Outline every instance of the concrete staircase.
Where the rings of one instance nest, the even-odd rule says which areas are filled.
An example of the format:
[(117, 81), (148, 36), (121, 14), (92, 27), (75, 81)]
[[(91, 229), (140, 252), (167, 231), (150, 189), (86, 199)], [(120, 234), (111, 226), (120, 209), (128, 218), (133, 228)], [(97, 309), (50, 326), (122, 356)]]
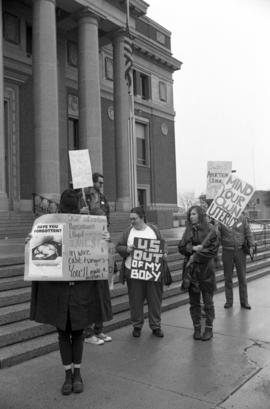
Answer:
[(27, 233), (31, 230), (33, 222), (35, 217), (32, 212), (16, 212), (12, 211), (8, 212), (0, 211), (0, 239), (17, 238), (26, 237)]
[[(23, 253), (9, 257), (1, 256), (0, 261), (0, 368), (11, 366), (58, 349), (57, 338), (54, 327), (36, 323), (29, 320), (29, 304), (31, 288), (31, 283), (23, 281)], [(177, 250), (178, 238), (167, 238), (169, 249), (168, 263), (173, 277), (173, 284), (169, 287), (165, 287), (162, 310), (165, 311), (179, 306), (188, 303), (188, 294), (180, 290), (181, 271), (183, 259)], [(258, 245), (258, 252), (253, 263), (248, 259), (247, 274), (248, 281), (258, 278), (270, 273), (270, 230), (266, 235), (261, 233), (255, 234)], [(129, 324), (129, 309), (127, 293), (127, 288), (115, 281), (115, 287), (111, 293), (114, 316), (113, 320), (105, 324), (105, 331), (109, 332), (115, 329)], [(216, 272), (218, 292), (223, 291), (224, 287), (222, 265)], [(114, 242), (120, 234), (114, 231)], [(237, 285), (237, 281), (234, 277), (234, 285)], [(120, 263), (120, 257), (117, 262)]]

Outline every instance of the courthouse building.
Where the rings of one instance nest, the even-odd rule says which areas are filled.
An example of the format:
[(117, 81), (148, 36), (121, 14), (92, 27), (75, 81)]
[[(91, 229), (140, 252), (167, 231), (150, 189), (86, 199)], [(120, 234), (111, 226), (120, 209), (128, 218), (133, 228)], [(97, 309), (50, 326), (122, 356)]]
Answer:
[[(146, 208), (149, 218), (163, 226), (170, 226), (173, 212), (177, 208), (173, 87), (173, 72), (181, 68), (181, 62), (173, 57), (171, 51), (171, 32), (146, 16), (148, 5), (144, 0), (130, 0), (128, 18), (126, 0), (0, 0), (1, 9), (0, 68), (0, 213), (9, 215), (32, 211), (33, 194), (58, 202), (61, 192), (68, 187), (71, 179), (68, 150), (89, 149), (93, 172), (98, 171), (104, 174), (104, 191), (110, 203), (112, 211), (127, 211), (135, 204), (141, 204)], [(125, 45), (128, 37), (133, 45), (132, 83), (130, 89), (125, 78), (128, 58)], [(129, 21), (129, 32), (125, 29)], [(130, 115), (132, 106), (134, 115)]]

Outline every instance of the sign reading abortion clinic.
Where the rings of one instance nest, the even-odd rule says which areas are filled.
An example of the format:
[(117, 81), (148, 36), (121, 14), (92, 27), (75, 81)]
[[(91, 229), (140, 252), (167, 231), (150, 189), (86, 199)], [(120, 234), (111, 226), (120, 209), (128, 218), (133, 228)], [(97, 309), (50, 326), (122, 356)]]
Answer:
[(162, 261), (164, 250), (164, 240), (136, 238), (135, 236), (134, 241), (134, 249), (132, 254), (131, 263), (131, 278), (136, 279), (150, 281), (159, 281), (161, 277), (162, 267)]
[(24, 279), (30, 281), (66, 281), (89, 280), (101, 280), (108, 279), (110, 267), (109, 256), (109, 243), (102, 238), (103, 233), (107, 231), (107, 220), (105, 216), (97, 216), (70, 214), (49, 214), (42, 216), (35, 220), (30, 239), (25, 248), (25, 266)]
[(208, 161), (207, 164), (207, 184), (206, 197), (210, 199), (214, 199), (221, 186), (221, 185), (227, 178), (231, 173), (232, 167), (232, 162), (228, 161)]
[(231, 174), (228, 177), (222, 185), (219, 191), (207, 211), (208, 216), (216, 220), (224, 225), (229, 228), (233, 226), (238, 220), (240, 216), (254, 192), (254, 188), (249, 184), (238, 178), (234, 178)]

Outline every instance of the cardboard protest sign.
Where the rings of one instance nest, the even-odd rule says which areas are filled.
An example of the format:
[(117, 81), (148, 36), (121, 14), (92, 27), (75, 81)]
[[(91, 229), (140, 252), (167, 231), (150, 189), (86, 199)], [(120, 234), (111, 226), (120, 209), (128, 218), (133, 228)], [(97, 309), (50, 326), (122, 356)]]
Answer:
[(101, 280), (108, 279), (109, 271), (109, 267), (112, 263), (109, 259), (109, 243), (102, 239), (102, 234), (107, 231), (107, 220), (105, 216), (97, 216), (70, 214), (48, 214), (42, 216), (35, 220), (30, 239), (25, 248), (25, 266), (24, 279), (30, 281), (65, 281), (88, 280)]
[(131, 278), (136, 279), (150, 281), (158, 281), (161, 279), (162, 265), (162, 259), (164, 251), (164, 241), (155, 239), (146, 239), (134, 237), (134, 249), (132, 253), (131, 260)]
[(83, 150), (70, 150), (69, 153), (70, 164), (73, 186), (73, 188), (76, 189), (88, 187), (93, 185), (92, 180), (92, 172), (89, 153), (88, 148)]
[(206, 197), (210, 199), (213, 199), (216, 195), (220, 188), (222, 183), (224, 182), (231, 173), (232, 167), (232, 162), (228, 161), (208, 161), (207, 164), (207, 180)]
[(228, 177), (222, 185), (218, 193), (213, 201), (207, 211), (207, 215), (221, 223), (227, 227), (233, 227), (237, 222), (240, 216), (254, 192), (254, 188), (249, 184), (238, 178), (234, 178), (231, 174)]

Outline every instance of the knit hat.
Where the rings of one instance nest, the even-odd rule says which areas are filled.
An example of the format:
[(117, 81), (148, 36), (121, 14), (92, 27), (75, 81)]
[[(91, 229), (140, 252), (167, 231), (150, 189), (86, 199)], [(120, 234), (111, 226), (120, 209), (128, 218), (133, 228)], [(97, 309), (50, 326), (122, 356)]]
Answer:
[(80, 195), (77, 190), (76, 192), (74, 189), (66, 189), (62, 194), (60, 200), (60, 213), (73, 213), (77, 214), (80, 213)]

